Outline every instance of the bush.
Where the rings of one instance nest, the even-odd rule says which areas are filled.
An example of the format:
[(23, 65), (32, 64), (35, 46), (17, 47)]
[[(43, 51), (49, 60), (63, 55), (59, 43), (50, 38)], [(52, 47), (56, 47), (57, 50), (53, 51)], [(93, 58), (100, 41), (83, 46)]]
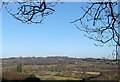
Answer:
[(33, 73), (29, 75), (28, 78), (36, 78), (35, 73), (34, 75)]
[(23, 69), (22, 71), (22, 65), (21, 64), (16, 67), (16, 71), (19, 73), (22, 73)]

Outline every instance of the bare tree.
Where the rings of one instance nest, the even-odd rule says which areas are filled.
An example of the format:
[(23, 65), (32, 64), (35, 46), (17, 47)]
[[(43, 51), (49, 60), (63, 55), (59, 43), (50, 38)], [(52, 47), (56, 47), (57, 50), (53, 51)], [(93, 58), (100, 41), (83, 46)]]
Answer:
[(90, 39), (92, 39), (100, 43), (98, 44), (94, 44), (97, 46), (102, 46), (106, 43), (107, 43), (111, 42), (110, 46), (112, 44), (113, 46), (117, 46), (116, 49), (116, 60), (118, 56), (119, 55), (117, 51), (118, 51), (117, 47), (120, 46), (120, 42), (119, 40), (120, 34), (118, 33), (118, 29), (119, 25), (118, 24), (120, 23), (119, 19), (120, 13), (118, 13), (118, 2), (113, 2), (109, 1), (107, 2), (101, 2), (87, 3), (91, 6), (86, 6), (84, 9), (82, 6), (82, 10), (83, 9), (85, 13), (80, 18), (73, 21), (70, 23), (75, 23), (76, 26), (79, 30), (84, 31), (89, 35), (84, 35)]

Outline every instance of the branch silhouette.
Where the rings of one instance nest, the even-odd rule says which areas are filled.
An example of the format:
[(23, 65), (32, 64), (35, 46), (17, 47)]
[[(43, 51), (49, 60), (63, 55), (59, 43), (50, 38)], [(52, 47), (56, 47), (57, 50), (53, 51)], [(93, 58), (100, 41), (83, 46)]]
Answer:
[[(118, 31), (120, 20), (119, 22), (120, 14), (116, 9), (118, 9), (118, 4), (120, 3), (116, 2), (113, 2), (109, 1), (107, 2), (101, 2), (87, 3), (91, 5), (90, 6), (86, 6), (84, 9), (82, 6), (83, 12), (84, 10), (84, 14), (79, 18), (71, 22), (71, 23), (75, 23), (75, 25), (80, 31), (84, 31), (89, 35), (84, 35), (88, 38), (96, 41), (100, 44), (94, 44), (97, 46), (102, 46), (107, 43), (111, 42), (112, 44), (113, 45), (118, 47), (119, 45), (120, 47), (120, 40), (119, 42), (120, 36), (120, 35)], [(117, 54), (118, 52), (117, 51), (116, 56), (119, 54)], [(118, 51), (117, 49), (115, 50)]]
[(12, 8), (10, 8), (11, 4), (12, 3), (8, 2), (3, 2), (4, 6), (8, 13), (14, 17), (16, 19), (24, 23), (28, 23), (29, 24), (34, 23), (38, 23), (36, 24), (42, 23), (45, 17), (50, 15), (54, 13), (55, 10), (52, 8), (58, 3), (56, 2), (45, 2), (45, 0), (41, 1), (43, 0), (41, 0), (37, 2), (17, 2), (19, 1), (13, 2), (15, 3), (11, 5), (15, 5), (15, 7), (12, 6)]

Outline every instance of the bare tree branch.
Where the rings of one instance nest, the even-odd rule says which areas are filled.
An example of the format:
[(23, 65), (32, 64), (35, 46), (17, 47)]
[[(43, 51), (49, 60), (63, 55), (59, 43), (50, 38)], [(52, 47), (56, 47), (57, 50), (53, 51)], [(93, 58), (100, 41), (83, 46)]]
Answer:
[[(85, 8), (82, 8), (85, 13), (78, 19), (75, 20), (70, 23), (76, 23), (75, 25), (78, 29), (86, 32), (87, 33), (89, 34), (84, 36), (89, 37), (87, 38), (92, 39), (98, 42), (100, 42), (100, 44), (105, 44), (110, 42), (111, 41), (118, 46), (120, 46), (120, 44), (119, 40), (120, 34), (119, 34), (117, 29), (119, 28), (118, 25), (119, 18), (118, 18), (120, 15), (117, 10), (118, 8), (118, 2), (114, 2), (108, 1), (110, 2), (99, 2), (91, 3), (91, 6), (88, 7), (87, 5)], [(80, 24), (80, 26), (77, 25)], [(96, 43), (95, 45), (97, 45)], [(88, 23), (85, 23), (86, 22)]]
[[(17, 2), (19, 1), (15, 2), (4, 2), (4, 6), (6, 10), (7, 10), (10, 15), (11, 15), (16, 19), (24, 23), (29, 23), (27, 24), (36, 23), (42, 23), (45, 17), (49, 15), (54, 13), (55, 10), (52, 8), (59, 2), (45, 2), (45, 0), (40, 0), (40, 2)], [(16, 5), (14, 7), (10, 8), (11, 5)]]

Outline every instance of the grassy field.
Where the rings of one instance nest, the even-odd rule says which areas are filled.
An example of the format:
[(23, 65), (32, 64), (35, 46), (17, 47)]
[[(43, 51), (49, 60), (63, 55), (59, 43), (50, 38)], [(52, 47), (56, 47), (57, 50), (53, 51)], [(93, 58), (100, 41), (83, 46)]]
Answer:
[(81, 79), (68, 77), (56, 76), (46, 75), (44, 76), (38, 76), (40, 79), (45, 80), (79, 80)]
[[(93, 79), (96, 80), (116, 80), (117, 78), (116, 79), (117, 73), (117, 66), (118, 68), (117, 63), (116, 65), (114, 61), (110, 62), (112, 61), (106, 61), (108, 62), (101, 60), (77, 60), (76, 59), (74, 64), (73, 62), (71, 63), (61, 63), (41, 64), (39, 65), (38, 63), (32, 64), (22, 64), (22, 73), (17, 73), (16, 70), (17, 65), (21, 64), (17, 62), (21, 62), (20, 61), (16, 62), (14, 62), (18, 60), (16, 59), (13, 63), (13, 60), (9, 60), (9, 61), (7, 60), (3, 61), (2, 66), (3, 64), (2, 70), (3, 70), (2, 74), (3, 72), (3, 76), (4, 78), (13, 79), (24, 79), (23, 76), (26, 77), (27, 77), (31, 74), (35, 74), (34, 75), (42, 80), (80, 80), (86, 78), (88, 78), (92, 76), (92, 77), (95, 76), (100, 76), (96, 78)], [(55, 57), (54, 59), (53, 63), (55, 61)], [(58, 60), (57, 58), (56, 62)], [(66, 60), (63, 61), (66, 62)], [(72, 61), (68, 61), (70, 62)], [(10, 62), (10, 66), (9, 64)], [(31, 61), (32, 63), (32, 60)], [(76, 62), (77, 61), (77, 64)]]

